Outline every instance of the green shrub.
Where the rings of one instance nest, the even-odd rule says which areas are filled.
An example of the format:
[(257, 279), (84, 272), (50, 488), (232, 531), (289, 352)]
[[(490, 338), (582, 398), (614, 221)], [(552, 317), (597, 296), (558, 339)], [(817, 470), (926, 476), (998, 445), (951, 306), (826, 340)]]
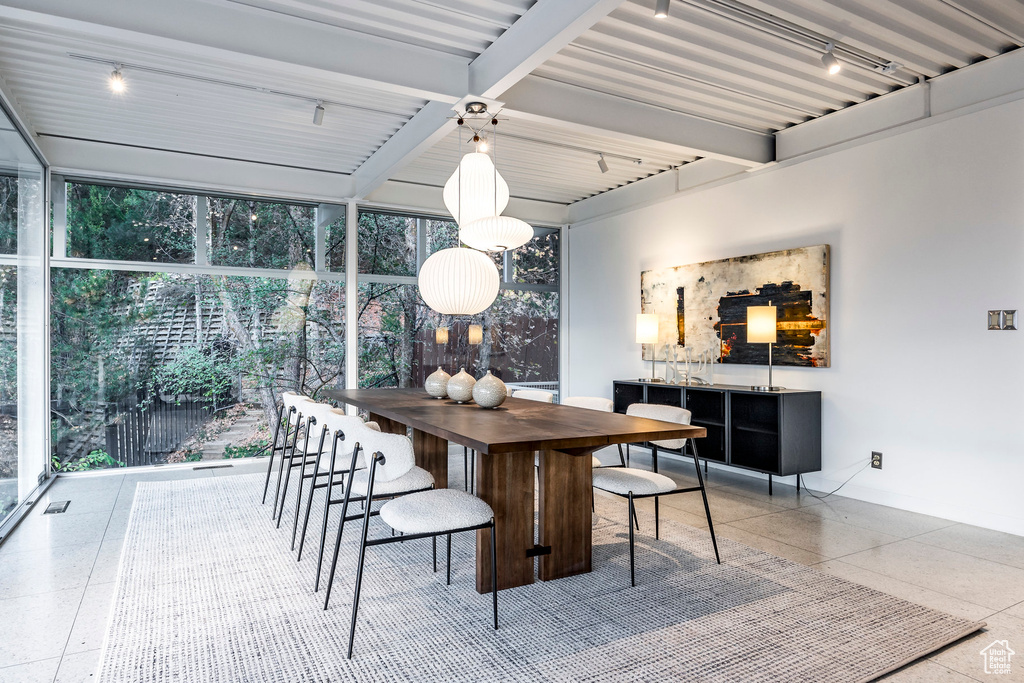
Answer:
[(186, 451), (184, 458), (184, 462), (198, 462), (202, 460), (203, 455), (201, 451), (194, 450)]
[(52, 461), (52, 469), (56, 472), (75, 472), (99, 469), (121, 467), (125, 467), (126, 463), (116, 460), (103, 450), (96, 449), (91, 451), (77, 460), (62, 463), (57, 456), (53, 456)]
[(229, 445), (225, 447), (224, 458), (229, 459), (253, 457), (266, 454), (269, 443), (267, 440), (260, 440), (249, 444), (238, 446)]

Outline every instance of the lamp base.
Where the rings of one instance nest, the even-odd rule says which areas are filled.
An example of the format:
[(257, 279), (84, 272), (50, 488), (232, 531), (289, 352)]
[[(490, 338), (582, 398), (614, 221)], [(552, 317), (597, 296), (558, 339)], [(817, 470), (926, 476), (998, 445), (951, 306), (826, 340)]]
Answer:
[(656, 383), (661, 384), (666, 383), (665, 378), (655, 377), (647, 377), (645, 378), (640, 378), (636, 381), (644, 383)]
[(759, 386), (750, 386), (751, 390), (761, 392), (775, 392), (780, 391), (784, 389), (784, 387), (776, 386), (761, 385)]

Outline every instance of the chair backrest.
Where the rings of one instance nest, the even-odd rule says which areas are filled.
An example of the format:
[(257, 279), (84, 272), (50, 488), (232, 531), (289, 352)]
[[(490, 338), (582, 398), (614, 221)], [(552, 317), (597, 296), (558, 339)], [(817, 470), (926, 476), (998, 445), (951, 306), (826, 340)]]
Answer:
[[(315, 423), (309, 433), (309, 444), (314, 445), (318, 443), (323, 430), (324, 426), (328, 424), (330, 412), (334, 409), (330, 404), (320, 403), (311, 400), (300, 405), (298, 409), (301, 414), (306, 425), (310, 424), (310, 418), (314, 419)], [(325, 446), (329, 446), (329, 442), (330, 434), (324, 441)]]
[(554, 394), (550, 392), (539, 390), (521, 389), (512, 391), (512, 398), (522, 399), (546, 403), (554, 403)]
[(379, 451), (384, 455), (385, 460), (377, 465), (375, 472), (375, 481), (391, 481), (397, 479), (410, 471), (415, 464), (415, 460), (412, 441), (405, 434), (395, 434), (376, 432), (363, 426), (359, 441), (367, 464), (371, 463), (372, 456)]
[(561, 404), (576, 407), (605, 412), (613, 412), (613, 400), (601, 397), (592, 397), (580, 396), (578, 397), (567, 397), (561, 400)]
[(302, 395), (295, 392), (288, 391), (282, 393), (282, 401), (286, 414), (292, 406), (298, 409), (299, 404), (313, 400), (308, 397)]
[[(348, 415), (344, 409), (331, 409), (325, 417), (328, 428), (328, 439), (325, 443), (325, 449), (329, 453), (335, 433), (339, 431), (344, 435), (344, 441), (339, 442), (337, 454), (350, 455), (355, 444), (360, 443), (362, 450), (363, 437), (364, 432), (380, 432), (379, 427), (374, 423), (366, 423), (357, 415)], [(361, 450), (357, 466), (365, 467), (366, 463), (363, 459), (364, 454)]]
[[(638, 404), (629, 405), (626, 411), (628, 415), (687, 425), (691, 423), (691, 411), (679, 407), (654, 404)], [(684, 449), (687, 439), (667, 439), (669, 440), (652, 441), (653, 444), (659, 447), (673, 449)]]

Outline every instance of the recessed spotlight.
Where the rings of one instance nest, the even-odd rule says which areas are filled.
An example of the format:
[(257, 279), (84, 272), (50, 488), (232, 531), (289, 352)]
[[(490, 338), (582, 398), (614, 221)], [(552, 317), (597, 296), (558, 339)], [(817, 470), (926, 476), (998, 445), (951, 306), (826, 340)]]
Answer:
[(668, 17), (670, 2), (670, 0), (657, 0), (655, 12), (655, 18), (663, 19)]
[(318, 100), (314, 112), (313, 119), (313, 123), (318, 126), (322, 125), (325, 109), (323, 105), (322, 101)]
[(836, 75), (841, 69), (841, 64), (833, 53), (835, 45), (830, 42), (826, 44), (826, 51), (822, 58), (822, 62), (830, 75)]
[(112, 92), (117, 93), (121, 93), (125, 91), (126, 87), (122, 72), (121, 71), (121, 65), (117, 65), (111, 73), (109, 80), (109, 87)]
[(602, 174), (609, 172), (609, 166), (602, 153), (599, 155), (598, 166)]

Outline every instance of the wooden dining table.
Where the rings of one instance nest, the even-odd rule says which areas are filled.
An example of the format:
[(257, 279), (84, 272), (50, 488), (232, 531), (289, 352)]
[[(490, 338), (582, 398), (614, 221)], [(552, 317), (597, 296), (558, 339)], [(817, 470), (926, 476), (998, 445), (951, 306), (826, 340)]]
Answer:
[[(495, 410), (431, 397), (421, 389), (352, 389), (325, 391), (326, 398), (367, 411), (383, 432), (407, 434), (410, 429), (417, 465), (432, 473), (436, 488), (448, 487), (448, 447), (449, 441), (477, 451), (479, 460), (476, 469), (476, 494), (492, 507), (495, 516), (499, 590), (533, 583), (535, 559), (539, 557), (539, 579), (546, 581), (591, 571), (592, 533), (592, 452), (610, 445), (668, 439), (705, 437), (705, 428), (567, 406), (510, 398)], [(491, 589), (490, 533), (477, 532), (476, 589), (483, 594)], [(534, 542), (534, 459), (539, 461), (539, 543)]]

